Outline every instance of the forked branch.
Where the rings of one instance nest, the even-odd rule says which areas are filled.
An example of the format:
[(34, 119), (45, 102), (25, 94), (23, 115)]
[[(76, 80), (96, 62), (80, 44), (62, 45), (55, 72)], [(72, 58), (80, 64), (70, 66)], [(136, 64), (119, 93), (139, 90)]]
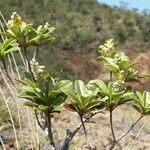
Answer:
[(133, 123), (129, 129), (117, 140), (113, 143), (109, 150), (112, 150), (123, 138), (127, 136), (127, 135), (133, 128), (143, 117), (142, 114), (137, 120), (135, 123)]
[(87, 117), (86, 117), (80, 125), (73, 131), (71, 132), (68, 128), (66, 131), (66, 136), (61, 145), (61, 146), (60, 150), (68, 150), (70, 145), (70, 143), (76, 134), (80, 129), (83, 125), (83, 123), (88, 122), (89, 122), (90, 119), (94, 116), (100, 113), (104, 113), (105, 109), (102, 110), (98, 111), (97, 111), (93, 113), (92, 113)]

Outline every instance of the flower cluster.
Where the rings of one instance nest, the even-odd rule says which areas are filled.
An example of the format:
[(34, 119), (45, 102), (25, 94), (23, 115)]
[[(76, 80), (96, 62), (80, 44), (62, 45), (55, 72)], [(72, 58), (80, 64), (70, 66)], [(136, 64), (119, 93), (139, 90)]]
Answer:
[(104, 52), (113, 51), (114, 49), (114, 41), (115, 40), (111, 39), (107, 41), (106, 42), (105, 44), (100, 46), (99, 49)]
[(47, 21), (44, 26), (46, 28), (50, 26), (50, 25)]
[(122, 86), (125, 82), (125, 77), (126, 79), (125, 75), (125, 71), (123, 70), (120, 71), (120, 72), (116, 74), (115, 78), (112, 84), (112, 86), (114, 90), (114, 92), (115, 92), (119, 91), (122, 87)]
[(111, 58), (111, 57), (115, 51), (114, 44), (114, 40), (112, 39), (108, 40), (107, 40), (105, 44), (100, 46), (99, 47), (99, 52), (102, 59), (106, 59), (104, 58), (107, 57)]
[(124, 52), (120, 52), (114, 49), (114, 43), (113, 39), (111, 39), (107, 41), (106, 42), (105, 44), (100, 46), (100, 51), (99, 49), (100, 56), (105, 62), (105, 68), (114, 73), (116, 82), (120, 83), (118, 84), (123, 84), (125, 81), (138, 80), (138, 70), (137, 72), (134, 68), (135, 63), (134, 63), (130, 60), (128, 56), (126, 56)]
[(11, 16), (11, 20), (8, 21), (8, 26), (12, 27), (15, 26), (21, 26), (26, 24), (19, 15), (15, 12), (13, 12), (13, 14)]
[(124, 54), (126, 53), (122, 52), (117, 52), (114, 56), (114, 57), (117, 61), (118, 62), (125, 61), (129, 61), (129, 57)]
[(41, 46), (46, 42), (50, 41), (54, 39), (55, 39), (52, 33), (55, 29), (55, 28), (50, 26), (49, 23), (45, 23), (44, 25), (40, 25), (39, 27), (35, 28), (34, 29), (33, 24), (28, 23), (24, 22), (20, 16), (15, 12), (11, 15), (11, 18), (8, 22), (8, 30), (4, 31), (6, 32), (1, 32), (0, 34), (6, 36), (8, 38), (12, 38), (16, 40), (19, 44), (20, 47), (24, 47), (35, 46), (39, 48)]
[(123, 84), (125, 79), (125, 74), (124, 70), (121, 70), (116, 76), (116, 81), (117, 81)]
[(39, 65), (39, 63), (34, 59), (36, 58), (32, 58), (31, 62), (30, 60), (31, 70), (36, 81), (38, 79), (39, 75), (41, 75), (43, 73), (45, 66), (43, 65)]

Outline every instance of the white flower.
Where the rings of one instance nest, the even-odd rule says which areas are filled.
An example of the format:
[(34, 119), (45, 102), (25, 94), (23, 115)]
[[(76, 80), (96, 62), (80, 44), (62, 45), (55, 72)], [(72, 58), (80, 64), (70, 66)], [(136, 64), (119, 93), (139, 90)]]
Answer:
[(37, 62), (35, 62), (35, 66), (38, 66), (40, 64)]
[(126, 71), (122, 70), (121, 69), (120, 73), (124, 73)]
[(104, 45), (100, 45), (99, 48), (100, 49), (102, 49), (106, 47)]
[(42, 65), (41, 64), (40, 69), (44, 69), (45, 67), (46, 66)]
[(38, 88), (36, 88), (37, 93), (38, 92), (40, 92), (42, 91)]
[(49, 27), (49, 23), (47, 21), (44, 26), (45, 28)]
[(112, 39), (109, 40), (108, 39), (104, 45), (105, 46), (109, 49), (114, 50), (114, 40)]
[(43, 65), (40, 66), (38, 62), (37, 62), (35, 58), (32, 58), (30, 62), (31, 68), (31, 70), (34, 76), (35, 80), (37, 80), (39, 75), (44, 72), (44, 70), (45, 66)]
[(119, 86), (119, 83), (117, 82), (113, 82), (113, 86), (116, 86), (114, 87)]
[(109, 98), (110, 97), (106, 96), (100, 100), (105, 101), (109, 99)]
[(112, 64), (116, 64), (117, 62), (115, 59), (109, 58), (107, 59), (108, 63)]
[(47, 136), (48, 134), (48, 129), (47, 127), (44, 131)]
[(41, 73), (45, 70), (38, 68), (37, 72), (40, 73)]
[(18, 15), (17, 12), (13, 12), (12, 15), (14, 16)]

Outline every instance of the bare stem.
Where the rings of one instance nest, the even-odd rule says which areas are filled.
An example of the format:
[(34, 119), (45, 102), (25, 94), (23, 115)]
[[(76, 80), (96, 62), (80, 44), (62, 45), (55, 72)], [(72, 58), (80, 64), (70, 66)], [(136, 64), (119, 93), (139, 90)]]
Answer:
[(86, 139), (87, 143), (88, 143), (91, 150), (95, 150), (96, 148), (94, 145), (93, 147), (87, 135), (87, 131), (85, 125), (85, 121), (83, 120), (83, 116), (80, 116), (81, 124), (83, 128)]
[(112, 136), (113, 142), (117, 141), (116, 140), (113, 126), (112, 115), (112, 110), (109, 110), (110, 114), (110, 124)]
[(112, 81), (112, 70), (110, 73), (110, 81)]
[(31, 71), (30, 61), (29, 60), (27, 54), (27, 50), (25, 45), (23, 48), (24, 50), (25, 58), (27, 62), (29, 70)]
[(80, 116), (80, 120), (83, 128), (84, 134), (87, 140), (87, 133), (86, 128), (84, 123), (85, 123), (83, 120), (83, 116)]
[(80, 129), (82, 126), (82, 122), (72, 133), (68, 128), (66, 131), (66, 136), (61, 145), (61, 146), (60, 150), (68, 150), (69, 148), (70, 143), (76, 134)]
[(55, 146), (55, 144), (52, 131), (51, 117), (50, 111), (49, 111), (45, 114), (47, 115), (48, 123), (48, 135), (50, 142), (50, 146), (51, 144), (54, 148)]
[(22, 47), (24, 48), (25, 59), (26, 59), (28, 66), (30, 72), (32, 76), (34, 81), (35, 81), (35, 80), (31, 67), (29, 59), (28, 59), (26, 46)]

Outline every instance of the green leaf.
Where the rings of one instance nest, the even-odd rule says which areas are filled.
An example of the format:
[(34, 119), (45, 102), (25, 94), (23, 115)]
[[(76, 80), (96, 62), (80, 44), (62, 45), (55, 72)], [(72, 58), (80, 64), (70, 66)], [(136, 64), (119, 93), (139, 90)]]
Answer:
[[(70, 103), (65, 106), (66, 108), (67, 109), (71, 111), (75, 111), (81, 116), (82, 114), (82, 116), (91, 111), (94, 110), (99, 107), (101, 103), (104, 103), (98, 100), (100, 99), (95, 98), (97, 97), (98, 88), (94, 88), (94, 90), (90, 90), (90, 85), (89, 85), (90, 83), (89, 82), (87, 86), (82, 80), (76, 80), (74, 83), (74, 87), (75, 88), (62, 91), (70, 98)], [(93, 85), (93, 82), (92, 83)]]
[(16, 37), (13, 33), (7, 32), (9, 33), (5, 32), (0, 32), (0, 35), (5, 36), (8, 38), (11, 38), (16, 39)]
[(9, 33), (12, 33), (18, 38), (22, 36), (21, 31), (19, 27), (20, 26), (13, 25), (15, 26), (10, 27), (10, 29), (12, 32), (9, 31)]
[(11, 39), (6, 39), (3, 44), (3, 48), (6, 49), (15, 43), (17, 41), (15, 39), (9, 38)]
[[(67, 96), (62, 90), (63, 89), (67, 90), (72, 84), (72, 82), (68, 80), (63, 80), (56, 83), (57, 82), (53, 82), (52, 78), (49, 77), (44, 79), (46, 80), (43, 84), (41, 89), (41, 85), (36, 82), (33, 80), (25, 78), (25, 79), (20, 81), (23, 85), (20, 92), (19, 97), (24, 98), (27, 100), (29, 100), (28, 106), (33, 106), (33, 108), (44, 112), (48, 110), (50, 110), (52, 114), (52, 112), (59, 112), (57, 108), (58, 107), (66, 100)], [(32, 103), (29, 102), (31, 101)], [(34, 102), (34, 106), (33, 104)]]
[(80, 105), (82, 105), (82, 103), (78, 97), (76, 93), (69, 89), (65, 90), (61, 90), (70, 98), (72, 98), (70, 99), (74, 102), (76, 102)]
[(56, 84), (53, 90), (60, 90), (67, 89), (71, 87), (72, 83), (70, 80), (63, 80), (57, 83)]
[(37, 107), (39, 106), (35, 103), (30, 101), (26, 101), (28, 102), (24, 102), (24, 105), (31, 107)]
[(120, 70), (119, 69), (118, 65), (114, 64), (105, 64), (105, 68), (115, 73), (116, 73)]
[(93, 84), (94, 82), (96, 84), (96, 88), (97, 87), (102, 91), (104, 92), (102, 93), (108, 93), (108, 91), (109, 93), (108, 88), (104, 82), (100, 80), (96, 79), (97, 80), (93, 80)]
[(30, 32), (28, 31), (33, 30), (32, 25), (33, 24), (26, 24), (24, 28), (22, 30), (22, 35), (24, 35), (25, 33), (28, 34), (25, 32)]
[(75, 83), (75, 89), (78, 95), (85, 95), (86, 94), (85, 91), (85, 83), (81, 80), (76, 80)]
[(141, 113), (143, 115), (150, 115), (149, 111), (150, 107), (150, 93), (145, 91), (142, 93), (141, 93), (137, 91), (135, 95), (133, 97), (134, 101), (133, 105), (132, 105), (134, 109)]

